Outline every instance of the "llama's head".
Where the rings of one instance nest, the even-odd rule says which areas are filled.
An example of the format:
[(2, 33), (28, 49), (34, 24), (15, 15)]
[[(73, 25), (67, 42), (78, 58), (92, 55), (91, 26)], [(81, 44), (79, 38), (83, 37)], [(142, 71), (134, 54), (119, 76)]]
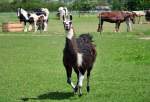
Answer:
[(72, 28), (72, 15), (71, 15), (68, 17), (63, 16), (63, 20), (64, 28), (67, 32), (68, 31)]

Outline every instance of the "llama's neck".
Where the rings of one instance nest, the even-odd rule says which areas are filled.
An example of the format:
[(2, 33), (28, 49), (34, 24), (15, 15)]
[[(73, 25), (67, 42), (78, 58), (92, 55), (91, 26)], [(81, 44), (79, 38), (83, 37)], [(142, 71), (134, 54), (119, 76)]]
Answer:
[(67, 38), (71, 40), (74, 36), (74, 31), (72, 27), (70, 30), (66, 32), (67, 34)]
[(81, 66), (82, 64), (82, 59), (83, 61), (82, 55), (83, 54), (79, 53), (79, 48), (78, 47), (77, 40), (74, 36), (74, 31), (72, 27), (70, 30), (70, 31), (67, 32), (66, 44), (65, 49), (67, 52), (67, 54), (71, 54), (68, 56), (71, 56), (71, 60), (75, 61), (74, 64), (78, 66)]
[(70, 53), (74, 54), (72, 53), (76, 54), (78, 51), (78, 49), (76, 39), (74, 36), (74, 31), (72, 27), (70, 30), (65, 33), (67, 33), (66, 42), (66, 47), (68, 50), (69, 52), (70, 50)]

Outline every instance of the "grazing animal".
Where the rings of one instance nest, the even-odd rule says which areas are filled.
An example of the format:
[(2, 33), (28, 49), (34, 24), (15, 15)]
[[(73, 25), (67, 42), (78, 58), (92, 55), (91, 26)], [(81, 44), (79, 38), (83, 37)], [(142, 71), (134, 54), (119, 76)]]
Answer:
[(29, 21), (29, 16), (30, 16), (29, 12), (28, 12), (25, 10), (21, 8), (18, 8), (17, 11), (17, 15), (21, 23), (23, 22), (24, 24), (24, 32), (28, 31), (27, 30), (27, 21), (29, 24), (33, 23)]
[(45, 15), (41, 14), (43, 15), (36, 15), (35, 13), (31, 13), (29, 19), (30, 22), (34, 22), (32, 24), (33, 27), (31, 28), (34, 28), (34, 32), (37, 32), (35, 31), (39, 30), (42, 31), (40, 30), (47, 31), (47, 21), (45, 19)]
[(134, 17), (133, 13), (121, 11), (112, 11), (110, 12), (103, 12), (98, 15), (99, 21), (98, 27), (97, 31), (100, 32), (103, 30), (103, 22), (106, 21), (111, 23), (115, 23), (116, 24), (115, 29), (116, 32), (120, 31), (119, 30), (120, 24), (125, 21), (126, 21), (127, 25), (127, 31), (130, 31), (131, 29), (131, 20), (134, 24), (135, 20), (135, 15)]
[(145, 16), (145, 12), (143, 11), (132, 11), (134, 14), (135, 12), (135, 14), (138, 19), (138, 24), (140, 24), (141, 23), (142, 25), (141, 17), (144, 16)]
[[(84, 77), (85, 72), (87, 71), (87, 92), (91, 91), (90, 90), (90, 86), (89, 83), (90, 73), (91, 71), (96, 58), (96, 51), (95, 46), (96, 45), (92, 44), (92, 36), (89, 34), (83, 34), (76, 38), (74, 34), (74, 31), (72, 23), (72, 15), (69, 16), (71, 17), (65, 18), (63, 15), (63, 23), (65, 31), (67, 35), (66, 40), (65, 47), (63, 51), (63, 63), (65, 67), (67, 76), (67, 83), (71, 85), (74, 90), (74, 92), (77, 92), (79, 89), (79, 93), (80, 97), (82, 94), (81, 87), (82, 89), (82, 84)], [(76, 87), (71, 80), (72, 70), (73, 68), (77, 75), (77, 82)]]
[(146, 10), (145, 19), (148, 21), (150, 21), (150, 10)]
[(28, 12), (21, 8), (18, 8), (17, 13), (18, 18), (19, 16), (20, 22), (24, 22), (25, 28), (24, 32), (25, 31), (27, 31), (26, 23), (29, 22), (29, 26), (28, 30), (31, 31), (34, 27), (34, 31), (36, 32), (38, 27), (37, 28), (38, 25), (36, 24), (40, 24), (38, 22), (42, 20), (40, 20), (42, 16), (43, 25), (42, 23), (43, 27), (42, 27), (44, 31), (47, 31), (47, 27), (48, 23), (49, 12), (47, 8), (42, 8), (31, 11), (33, 12)]
[(38, 26), (41, 26), (37, 24), (39, 24), (39, 20), (40, 22), (42, 17), (43, 20), (42, 21), (43, 25), (42, 23), (43, 26), (42, 29), (43, 31), (47, 31), (48, 24), (49, 10), (46, 8), (39, 8), (41, 9), (37, 9), (33, 11), (35, 12), (31, 13), (30, 14), (29, 20), (33, 21), (33, 26), (34, 24), (33, 28), (34, 26), (34, 31), (35, 33), (38, 29)]
[(67, 16), (69, 13), (67, 7), (59, 7), (58, 10), (57, 16), (58, 16), (61, 21), (63, 18), (63, 16)]
[(37, 23), (38, 27), (38, 28), (40, 31), (41, 33), (44, 28), (44, 16), (40, 16), (38, 19)]

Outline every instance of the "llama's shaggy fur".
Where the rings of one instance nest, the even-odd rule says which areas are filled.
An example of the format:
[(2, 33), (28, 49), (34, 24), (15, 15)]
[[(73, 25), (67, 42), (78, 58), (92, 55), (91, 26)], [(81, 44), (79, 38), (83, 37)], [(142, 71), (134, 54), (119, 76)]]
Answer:
[[(82, 80), (83, 82), (85, 72), (87, 71), (87, 90), (89, 93), (90, 88), (89, 87), (89, 82), (90, 72), (93, 66), (94, 62), (96, 58), (96, 51), (95, 46), (92, 42), (92, 36), (89, 34), (84, 34), (80, 35), (77, 39), (74, 35), (73, 27), (72, 26), (72, 22), (70, 22), (66, 25), (68, 26), (65, 25), (65, 21), (63, 26), (68, 28), (65, 28), (67, 34), (65, 46), (63, 53), (63, 62), (66, 69), (67, 75), (67, 81), (73, 88), (76, 93), (79, 87), (79, 95), (83, 94), (82, 93), (81, 90), (82, 84)], [(76, 87), (75, 88), (71, 80), (72, 68), (73, 68), (77, 75), (78, 80), (77, 83)], [(68, 35), (73, 35), (70, 37), (68, 37)], [(69, 27), (68, 25), (69, 23)]]

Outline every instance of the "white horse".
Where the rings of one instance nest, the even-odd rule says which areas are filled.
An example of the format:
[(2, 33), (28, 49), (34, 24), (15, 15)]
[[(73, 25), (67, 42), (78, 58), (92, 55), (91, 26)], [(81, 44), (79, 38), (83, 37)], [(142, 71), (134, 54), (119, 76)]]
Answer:
[(30, 25), (31, 22), (29, 22), (29, 12), (28, 12), (25, 10), (21, 8), (18, 8), (17, 11), (17, 15), (21, 23), (23, 22), (24, 24), (24, 32), (27, 32), (27, 23), (28, 21)]
[(126, 11), (121, 11), (125, 13), (130, 17), (126, 17), (128, 18), (125, 20), (127, 27), (127, 32), (128, 32), (132, 31), (133, 27), (132, 28), (132, 24), (135, 24), (135, 18), (136, 14), (134, 12)]
[(69, 13), (67, 7), (59, 7), (58, 10), (59, 15), (59, 19), (62, 20), (64, 15), (66, 17)]
[(46, 8), (41, 8), (41, 11), (46, 13), (44, 15), (40, 15), (44, 17), (44, 31), (47, 31), (48, 23), (49, 14), (49, 10)]
[(136, 17), (138, 17), (138, 24), (142, 24), (141, 17), (144, 16), (145, 16), (145, 12), (141, 10), (142, 11), (131, 11), (136, 14)]
[(41, 12), (42, 11), (46, 13), (45, 18), (46, 19), (48, 20), (49, 14), (49, 10), (46, 8), (41, 8)]

